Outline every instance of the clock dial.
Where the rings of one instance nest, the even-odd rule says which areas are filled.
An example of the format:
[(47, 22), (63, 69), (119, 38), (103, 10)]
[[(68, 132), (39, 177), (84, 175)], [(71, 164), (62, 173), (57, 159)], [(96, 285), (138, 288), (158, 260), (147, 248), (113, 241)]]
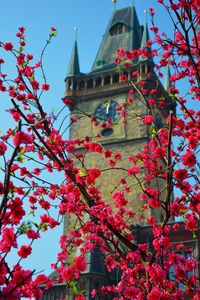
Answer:
[(116, 121), (120, 116), (120, 112), (118, 110), (117, 112), (118, 103), (113, 100), (109, 100), (100, 104), (97, 108), (95, 112), (95, 115), (97, 123), (106, 123), (111, 121), (112, 122)]

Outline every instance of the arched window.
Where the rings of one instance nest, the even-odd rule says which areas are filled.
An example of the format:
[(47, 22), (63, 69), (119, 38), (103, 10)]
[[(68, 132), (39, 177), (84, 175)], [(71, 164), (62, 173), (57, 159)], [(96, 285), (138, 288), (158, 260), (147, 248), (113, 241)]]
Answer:
[(100, 86), (102, 83), (102, 79), (103, 78), (100, 77), (96, 78), (95, 83), (96, 86)]
[(85, 81), (83, 79), (79, 84), (79, 90), (81, 90), (85, 88)]
[(110, 84), (110, 76), (108, 74), (104, 79), (104, 83), (105, 85)]
[(113, 83), (119, 82), (119, 74), (115, 74), (113, 77)]
[(117, 23), (113, 26), (111, 27), (110, 32), (111, 36), (124, 33), (129, 31), (128, 25), (127, 27), (124, 23), (118, 22), (120, 23)]
[(87, 88), (92, 88), (93, 86), (93, 79), (89, 79), (87, 82)]
[(73, 90), (76, 90), (77, 88), (77, 81), (75, 80), (73, 80)]

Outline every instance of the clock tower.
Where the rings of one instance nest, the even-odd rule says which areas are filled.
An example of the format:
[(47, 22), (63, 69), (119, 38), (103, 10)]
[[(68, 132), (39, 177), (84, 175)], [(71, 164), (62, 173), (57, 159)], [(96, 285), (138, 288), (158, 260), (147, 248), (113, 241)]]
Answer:
[[(138, 82), (145, 82), (145, 87), (148, 92), (153, 89), (157, 90), (156, 101), (162, 97), (167, 97), (167, 92), (159, 80), (154, 72), (154, 63), (150, 54), (148, 59), (143, 57), (135, 60), (131, 66), (123, 67), (120, 71), (114, 62), (116, 55), (116, 49), (122, 49), (120, 51), (143, 49), (151, 53), (151, 49), (146, 47), (146, 43), (149, 39), (149, 34), (147, 24), (143, 26), (139, 24), (137, 14), (134, 6), (130, 6), (113, 12), (94, 62), (90, 73), (84, 74), (80, 72), (77, 44), (76, 40), (73, 49), (66, 79), (66, 97), (72, 101), (71, 109), (71, 115), (76, 119), (76, 123), (73, 123), (70, 129), (70, 139), (78, 139), (83, 140), (87, 135), (92, 141), (100, 143), (104, 150), (108, 149), (114, 153), (120, 153), (122, 159), (118, 162), (116, 158), (110, 162), (112, 164), (110, 171), (108, 161), (104, 157), (93, 153), (86, 154), (84, 158), (84, 166), (86, 170), (92, 167), (96, 167), (104, 171), (102, 178), (95, 183), (100, 187), (102, 198), (109, 203), (113, 201), (111, 197), (114, 187), (119, 186), (119, 182), (120, 178), (126, 178), (127, 171), (121, 169), (127, 169), (130, 165), (129, 157), (139, 152), (148, 143), (150, 136), (147, 126), (143, 124), (142, 120), (144, 116), (148, 114), (147, 106), (142, 95), (137, 88)], [(141, 191), (141, 187), (135, 179), (129, 178), (127, 183), (130, 188), (129, 202), (128, 204), (131, 210), (139, 212), (135, 219), (137, 224), (145, 224), (145, 219), (155, 213), (149, 209), (144, 212), (140, 198)], [(157, 129), (163, 126), (170, 109), (175, 109), (172, 103), (168, 102), (162, 110), (159, 105), (155, 106), (153, 113), (157, 123)], [(162, 220), (162, 214), (157, 209), (155, 217), (158, 222)], [(68, 231), (68, 222), (66, 216), (65, 231)], [(130, 95), (130, 89), (134, 89), (134, 95)], [(144, 174), (141, 174), (140, 182), (143, 182)], [(150, 94), (146, 94), (146, 99), (150, 98)], [(116, 164), (116, 170), (111, 169)], [(76, 151), (81, 153), (81, 148)], [(127, 80), (121, 80), (125, 76)]]
[[(153, 110), (153, 114), (156, 121), (157, 130), (163, 126), (170, 110), (175, 110), (175, 104), (168, 98), (169, 74), (168, 72), (164, 87), (154, 72), (154, 63), (151, 56), (137, 59), (130, 65), (119, 70), (114, 62), (116, 55), (116, 49), (130, 50), (143, 49), (151, 53), (151, 49), (147, 47), (146, 43), (149, 39), (148, 25), (142, 26), (139, 22), (134, 5), (114, 11), (109, 22), (90, 72), (84, 75), (80, 70), (77, 41), (75, 41), (70, 60), (66, 80), (66, 89), (65, 98), (71, 99), (70, 114), (77, 121), (71, 123), (70, 130), (70, 140), (77, 139), (84, 140), (86, 136), (92, 141), (97, 142), (104, 150), (109, 150), (112, 154), (110, 160), (103, 155), (91, 152), (85, 153), (85, 149), (80, 147), (76, 150), (78, 154), (84, 153), (84, 160), (80, 160), (77, 166), (86, 170), (92, 167), (99, 168), (103, 173), (100, 179), (96, 181), (95, 185), (100, 188), (102, 199), (112, 204), (112, 193), (120, 187), (119, 183), (120, 179), (127, 180), (127, 185), (130, 189), (128, 207), (133, 211), (138, 213), (135, 218), (136, 237), (148, 236), (149, 232), (145, 229), (147, 217), (153, 215), (158, 223), (162, 220), (162, 212), (157, 209), (155, 213), (151, 208), (144, 211), (140, 198), (141, 185), (147, 184), (144, 180), (145, 173), (140, 175), (139, 182), (133, 178), (127, 178), (127, 170), (130, 165), (130, 157), (141, 151), (148, 142), (151, 134), (147, 126), (142, 123), (143, 117), (148, 114), (148, 109), (142, 95), (139, 91), (138, 82), (145, 82), (146, 91), (156, 90), (156, 101), (163, 97), (167, 98), (166, 104), (162, 109), (156, 104)], [(78, 283), (87, 293), (86, 299), (91, 299), (90, 293), (94, 288), (99, 289), (105, 284), (115, 284), (116, 279), (115, 274), (109, 273), (104, 265), (101, 253), (97, 249), (87, 257), (88, 265), (86, 271), (82, 273)], [(54, 287), (42, 298), (46, 300), (50, 294), (54, 300), (54, 294), (60, 297), (65, 293), (65, 285), (61, 284)], [(65, 216), (64, 233), (71, 229), (74, 221)], [(112, 295), (104, 298), (95, 295), (95, 299), (112, 299)], [(150, 94), (146, 94), (146, 99), (150, 99)], [(123, 158), (118, 160), (119, 154)], [(129, 92), (134, 89), (134, 94)], [(56, 278), (56, 273), (51, 275)], [(74, 297), (69, 295), (69, 300)], [(125, 76), (127, 80), (121, 80)]]

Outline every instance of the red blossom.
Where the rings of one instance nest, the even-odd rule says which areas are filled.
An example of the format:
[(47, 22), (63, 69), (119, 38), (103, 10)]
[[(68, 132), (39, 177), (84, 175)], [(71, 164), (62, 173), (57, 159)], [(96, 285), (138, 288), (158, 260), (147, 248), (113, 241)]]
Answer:
[(39, 90), (39, 82), (38, 82), (35, 80), (31, 80), (30, 83), (31, 84), (34, 91), (35, 91)]
[(50, 87), (50, 85), (48, 84), (43, 84), (42, 86), (42, 90), (48, 91)]
[(87, 267), (87, 263), (85, 259), (82, 255), (75, 257), (74, 260), (73, 266), (78, 274), (81, 272), (85, 271), (86, 267)]
[(96, 168), (93, 168), (88, 171), (88, 175), (87, 182), (90, 184), (94, 183), (95, 181), (101, 174), (100, 170)]
[(65, 105), (70, 105), (72, 103), (70, 99), (64, 99), (63, 102)]
[(11, 51), (13, 48), (13, 44), (9, 42), (8, 42), (3, 45), (5, 46), (3, 46), (6, 51)]
[(66, 268), (62, 271), (62, 273), (61, 274), (63, 279), (67, 281), (68, 281), (72, 280), (74, 275), (74, 271), (72, 267), (71, 266)]
[(148, 125), (153, 123), (154, 121), (154, 117), (151, 115), (147, 115), (149, 116), (145, 116), (143, 119), (143, 124)]
[(25, 132), (20, 131), (18, 132), (14, 135), (13, 142), (15, 146), (19, 146), (21, 144), (31, 144), (33, 143), (33, 139), (31, 135), (25, 133)]
[(185, 153), (182, 157), (182, 161), (183, 165), (190, 168), (194, 166), (196, 163), (196, 158), (193, 152), (189, 151), (187, 151), (186, 154)]
[(4, 144), (6, 143), (0, 142), (0, 156), (4, 155), (7, 149), (7, 146)]
[(0, 251), (5, 252), (3, 253), (8, 253), (10, 251), (11, 247), (17, 247), (17, 237), (14, 231), (14, 230), (13, 226), (12, 228), (4, 228), (2, 231), (2, 239), (0, 241)]
[(31, 246), (29, 245), (24, 245), (22, 246), (21, 246), (19, 251), (17, 252), (20, 257), (25, 259), (26, 258), (31, 254), (32, 250)]
[(187, 170), (185, 169), (179, 169), (174, 171), (174, 176), (177, 180), (182, 181), (188, 177), (189, 176)]
[(130, 175), (134, 175), (140, 173), (141, 169), (138, 167), (132, 167), (128, 169), (128, 174)]
[(153, 288), (151, 292), (147, 295), (147, 299), (150, 300), (157, 300), (161, 299), (161, 293), (160, 289), (156, 288)]

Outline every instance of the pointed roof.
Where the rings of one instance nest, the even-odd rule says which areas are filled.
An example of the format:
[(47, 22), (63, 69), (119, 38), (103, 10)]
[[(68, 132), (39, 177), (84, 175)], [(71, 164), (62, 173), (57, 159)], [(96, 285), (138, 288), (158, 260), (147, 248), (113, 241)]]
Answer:
[[(140, 47), (142, 50), (146, 50), (147, 52), (151, 53), (151, 47), (148, 47), (147, 45), (147, 41), (150, 39), (149, 34), (148, 25), (146, 20), (146, 23), (143, 29), (143, 31), (141, 43)], [(149, 57), (140, 56), (139, 61), (146, 61), (148, 58), (148, 60), (152, 60), (152, 57), (151, 56)]]
[[(137, 49), (141, 46), (142, 32), (142, 27), (139, 23), (136, 11), (134, 6), (133, 6), (115, 10), (114, 11), (108, 25), (98, 52), (92, 67), (92, 72), (98, 71), (100, 67), (103, 69), (110, 69), (114, 68), (114, 60), (116, 56), (116, 49), (124, 47), (125, 50), (130, 50)], [(124, 28), (120, 32), (120, 26)]]
[(67, 77), (75, 76), (79, 76), (80, 74), (79, 59), (78, 54), (78, 50), (77, 41), (75, 40), (73, 49), (72, 50), (71, 56), (68, 68)]
[(149, 34), (147, 22), (146, 23), (143, 30), (141, 45), (141, 49), (149, 49), (147, 50), (151, 49), (149, 47), (148, 48), (146, 44), (149, 39), (150, 39)]
[(170, 81), (171, 76), (169, 64), (168, 66), (167, 64), (166, 69), (165, 83), (164, 86), (165, 90), (168, 92), (171, 85), (171, 79)]

